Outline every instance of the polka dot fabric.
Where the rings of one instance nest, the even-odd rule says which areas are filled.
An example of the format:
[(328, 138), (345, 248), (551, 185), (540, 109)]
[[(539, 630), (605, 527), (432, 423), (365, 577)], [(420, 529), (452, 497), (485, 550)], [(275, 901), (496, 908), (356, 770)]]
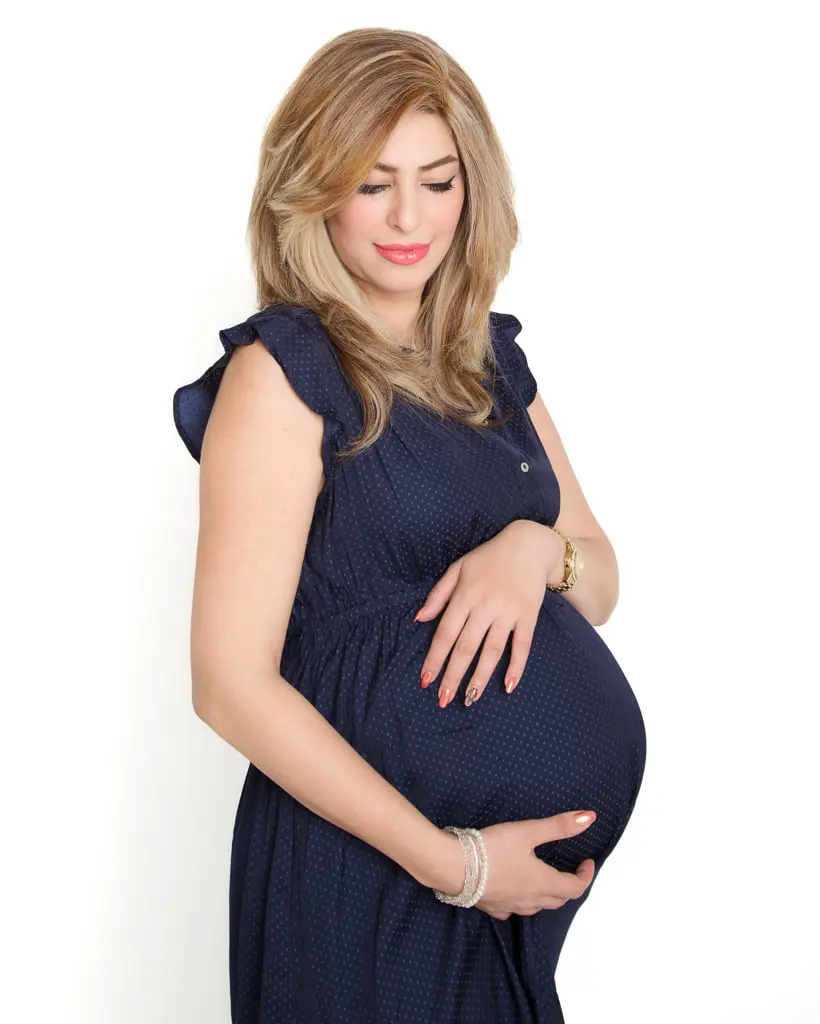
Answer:
[(643, 718), (628, 681), (597, 631), (562, 595), (545, 590), (527, 666), (513, 695), (503, 691), (510, 641), (480, 701), (464, 706), (464, 685), (448, 708), (438, 708), (437, 685), (421, 689), (419, 673), (439, 620), (413, 623), (413, 615), (450, 563), (519, 518), (554, 525), (560, 508), (559, 484), (526, 410), (538, 387), (517, 338), (522, 326), (513, 315), (491, 312), (489, 321), (499, 368), (491, 389), (504, 426), (486, 431), (440, 419), (397, 398), (389, 428), (371, 449), (343, 464), (333, 456), (362, 427), (361, 404), (319, 319), (305, 307), (280, 304), (219, 333), (225, 354), (197, 380), (174, 393), (174, 421), (190, 453), (199, 460), (205, 425), (231, 351), (259, 336), (305, 403), (325, 417), (325, 485), (317, 500), (279, 670), (364, 757), (435, 824), (479, 827), (586, 807), (597, 811), (597, 820), (578, 837), (536, 847), (540, 859), (562, 870), (574, 870), (586, 856), (596, 859), (596, 877), (582, 898), (557, 909), (499, 922), (478, 909), (447, 906), (381, 852), (310, 811), (250, 763), (239, 800), (233, 835), (230, 877), (230, 987), (233, 1024), (560, 1024), (564, 1020), (553, 977), (567, 930), (628, 823), (643, 779), (646, 745)]

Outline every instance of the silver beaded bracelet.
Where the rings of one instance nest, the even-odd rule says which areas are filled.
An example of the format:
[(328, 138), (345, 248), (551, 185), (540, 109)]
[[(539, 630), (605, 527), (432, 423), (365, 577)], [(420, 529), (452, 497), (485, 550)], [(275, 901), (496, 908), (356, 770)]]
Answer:
[(466, 869), (463, 890), (456, 896), (433, 889), (437, 899), (448, 904), (468, 908), (474, 906), (482, 897), (486, 887), (488, 868), (488, 859), (483, 838), (479, 829), (471, 828), (461, 828), (454, 826), (445, 826), (443, 830), (457, 835), (464, 855)]

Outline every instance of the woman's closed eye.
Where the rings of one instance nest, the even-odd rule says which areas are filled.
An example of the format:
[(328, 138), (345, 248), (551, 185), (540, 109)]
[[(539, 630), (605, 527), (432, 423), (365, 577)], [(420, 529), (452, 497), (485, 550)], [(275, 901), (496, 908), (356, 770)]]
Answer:
[[(430, 183), (424, 183), (426, 188), (435, 193), (443, 193), (453, 188), (454, 176), (446, 182)], [(389, 186), (385, 184), (374, 184), (364, 183), (358, 187), (358, 192), (365, 194), (377, 194)]]

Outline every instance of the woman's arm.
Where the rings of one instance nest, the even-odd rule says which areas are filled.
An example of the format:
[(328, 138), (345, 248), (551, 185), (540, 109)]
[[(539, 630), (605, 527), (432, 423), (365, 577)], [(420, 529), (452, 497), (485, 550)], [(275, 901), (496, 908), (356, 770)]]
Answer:
[(321, 442), (324, 420), (296, 395), (279, 365), (257, 339), (253, 345), (236, 349), (226, 367), (205, 433), (200, 464), (200, 520), (191, 626), (192, 701), (197, 715), (257, 767), (307, 808), (383, 852), (422, 884), (457, 894), (464, 883), (465, 865), (458, 839), (435, 826), (378, 773), (278, 671), (316, 497), (322, 483)]
[[(619, 589), (619, 574), (617, 560), (611, 543), (592, 512), (580, 486), (555, 425), (540, 395), (538, 391), (527, 411), (558, 479), (561, 497), (560, 513), (555, 526), (581, 548), (584, 567), (577, 584), (563, 595), (572, 604), (594, 625), (602, 625), (608, 620), (618, 601)], [(553, 569), (548, 579), (549, 583), (560, 583), (563, 578), (564, 542), (559, 535), (550, 530), (546, 540), (552, 551), (548, 559)]]
[(466, 868), (458, 839), (433, 825), (415, 806), (364, 760), (299, 691), (278, 675), (221, 681), (223, 696), (196, 710), (209, 726), (297, 800), (317, 814), (368, 843), (396, 862), (421, 884), (455, 894), (462, 890)]

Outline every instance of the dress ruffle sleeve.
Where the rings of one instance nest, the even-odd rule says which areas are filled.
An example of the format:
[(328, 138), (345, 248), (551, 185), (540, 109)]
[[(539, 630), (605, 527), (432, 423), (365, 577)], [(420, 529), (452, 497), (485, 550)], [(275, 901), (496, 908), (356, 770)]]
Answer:
[(522, 329), (522, 323), (512, 314), (493, 312), (492, 316), (495, 329), (496, 349), (497, 359), (500, 359), (501, 367), (509, 384), (518, 394), (525, 406), (529, 406), (535, 398), (538, 387), (536, 379), (529, 366), (525, 351), (515, 339)]
[(333, 444), (342, 427), (341, 372), (332, 344), (324, 331), (318, 328), (315, 319), (292, 311), (292, 307), (269, 307), (243, 322), (219, 331), (219, 338), (225, 352), (197, 379), (176, 389), (173, 398), (173, 417), (178, 432), (193, 458), (199, 463), (206, 426), (226, 367), (232, 353), (237, 347), (252, 344), (257, 335), (270, 354), (277, 360), (295, 391), (306, 404), (325, 418), (325, 430), (322, 445), (322, 456), (326, 474), (330, 473)]

